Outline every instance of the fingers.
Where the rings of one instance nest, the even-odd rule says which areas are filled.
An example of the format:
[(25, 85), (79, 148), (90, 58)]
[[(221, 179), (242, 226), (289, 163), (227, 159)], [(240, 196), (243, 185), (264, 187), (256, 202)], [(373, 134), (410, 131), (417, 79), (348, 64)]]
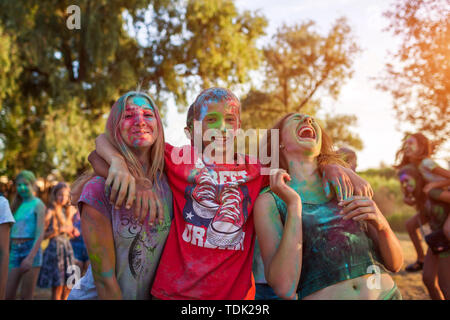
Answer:
[(119, 209), (121, 207), (124, 200), (126, 196), (129, 184), (129, 182), (130, 182), (128, 177), (122, 176), (120, 179), (120, 186), (118, 192), (116, 203), (115, 205), (116, 209)]
[(108, 173), (108, 176), (105, 182), (105, 192), (106, 196), (108, 194), (110, 189), (111, 189), (113, 181), (114, 181), (114, 174), (112, 174), (111, 169)]
[(371, 204), (374, 202), (369, 197), (363, 196), (352, 196), (339, 202), (339, 205), (347, 208), (351, 207), (351, 208), (363, 205), (361, 206), (366, 206), (365, 203), (369, 203)]
[(368, 184), (368, 191), (369, 195), (367, 195), (371, 198), (373, 198), (374, 194), (374, 192), (370, 184)]
[(375, 214), (374, 211), (373, 207), (369, 206), (365, 207), (359, 207), (347, 213), (348, 214), (342, 213), (345, 214), (343, 218), (344, 220), (348, 220), (354, 218), (356, 219), (356, 216), (360, 216), (360, 215), (368, 213), (372, 213)]
[(142, 195), (142, 205), (141, 209), (139, 213), (139, 221), (144, 221), (149, 212), (149, 196), (147, 192), (143, 192)]
[(334, 190), (338, 200), (340, 201), (344, 200), (343, 197), (342, 191), (342, 187), (339, 181), (339, 180), (332, 179), (331, 182), (333, 186)]
[(114, 179), (111, 189), (110, 202), (113, 206), (114, 205), (114, 201), (119, 190), (120, 186), (120, 180), (118, 179)]
[(140, 215), (142, 204), (142, 195), (140, 191), (139, 190), (136, 194), (136, 200), (134, 210), (134, 215), (135, 219), (140, 219)]
[(157, 215), (159, 220), (159, 224), (162, 225), (164, 222), (164, 208), (161, 202), (158, 197), (154, 197), (156, 198), (156, 203), (155, 201), (157, 208)]
[(149, 191), (148, 201), (149, 203), (149, 212), (148, 210), (149, 218), (149, 225), (152, 226), (154, 225), (157, 214), (156, 201), (154, 193), (151, 191)]
[(343, 199), (346, 199), (352, 196), (353, 196), (354, 190), (354, 189), (353, 185), (351, 181), (347, 176), (344, 180), (346, 192), (345, 198)]
[(291, 180), (291, 179), (288, 173), (283, 169), (273, 169), (271, 172), (270, 178), (270, 182), (271, 188), (272, 190), (272, 187), (276, 187), (281, 185), (285, 183), (284, 180), (285, 179), (289, 181)]
[(326, 197), (328, 198), (331, 194), (331, 189), (330, 184), (327, 178), (326, 179), (325, 171), (322, 176), (322, 183)]
[(377, 215), (375, 213), (371, 212), (369, 213), (367, 213), (359, 215), (353, 218), (354, 221), (364, 221), (362, 220), (369, 221), (367, 220), (377, 221), (378, 219)]
[(130, 182), (128, 189), (128, 195), (126, 203), (126, 208), (129, 209), (132, 207), (136, 194), (136, 185), (134, 177), (133, 177)]

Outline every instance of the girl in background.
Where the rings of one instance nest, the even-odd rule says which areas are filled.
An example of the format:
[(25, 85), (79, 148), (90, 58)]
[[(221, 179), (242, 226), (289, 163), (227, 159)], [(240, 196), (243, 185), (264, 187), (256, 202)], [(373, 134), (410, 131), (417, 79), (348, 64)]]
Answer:
[[(441, 167), (431, 158), (432, 152), (432, 147), (430, 141), (421, 133), (412, 134), (406, 135), (401, 149), (396, 153), (396, 160), (399, 164), (395, 167), (398, 169), (408, 165), (412, 165), (416, 167), (424, 179), (424, 183), (433, 183), (442, 181), (446, 179), (450, 179), (450, 171)], [(424, 222), (419, 211), (418, 213), (406, 221), (406, 228), (416, 251), (417, 255), (417, 261), (407, 266), (405, 270), (409, 272), (413, 272), (422, 270), (425, 258), (425, 254), (421, 242), (421, 236), (419, 232), (420, 227)], [(406, 197), (404, 202), (410, 205), (415, 205), (412, 203), (408, 203), (408, 199)]]
[(36, 188), (36, 179), (32, 171), (22, 170), (15, 179), (17, 192), (13, 201), (12, 208), (16, 222), (12, 227), (10, 235), (11, 241), (9, 263), (9, 275), (7, 283), (6, 295), (6, 299), (15, 299), (18, 286), (22, 281), (21, 290), (21, 299), (32, 300), (34, 291), (42, 262), (42, 252), (40, 247), (44, 234), (44, 226), (45, 206), (43, 202), (35, 196)]
[[(435, 188), (431, 188), (427, 195), (424, 191), (425, 180), (417, 168), (412, 165), (408, 165), (403, 167), (399, 170), (398, 175), (406, 202), (415, 206), (420, 213), (422, 223), (428, 222), (433, 233), (425, 238), (429, 247), (425, 256), (423, 268), (423, 281), (432, 299), (437, 300), (450, 299), (450, 221), (449, 217), (450, 207), (450, 191), (444, 189), (450, 185), (450, 180), (443, 180), (439, 183), (435, 183)], [(438, 244), (435, 245), (437, 239)], [(437, 251), (435, 247), (439, 247)]]
[(73, 273), (72, 266), (76, 264), (70, 240), (74, 230), (72, 222), (73, 215), (76, 213), (75, 208), (71, 206), (69, 201), (70, 191), (69, 186), (63, 182), (59, 182), (52, 190), (50, 196), (50, 204), (45, 217), (45, 239), (50, 239), (48, 246), (44, 252), (43, 257), (43, 264), (39, 275), (38, 286), (44, 288), (52, 287), (52, 300), (66, 300), (70, 290), (67, 285), (68, 278)]
[(80, 268), (80, 275), (83, 276), (87, 270), (89, 264), (89, 260), (87, 250), (83, 238), (81, 234), (81, 218), (80, 214), (77, 209), (72, 220), (74, 228), (73, 237), (70, 241), (73, 249), (76, 261), (75, 260), (76, 265)]

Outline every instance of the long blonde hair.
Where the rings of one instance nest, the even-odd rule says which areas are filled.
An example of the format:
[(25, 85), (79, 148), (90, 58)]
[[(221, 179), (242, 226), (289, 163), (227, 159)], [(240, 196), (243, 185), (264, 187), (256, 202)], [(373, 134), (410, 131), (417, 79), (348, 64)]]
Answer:
[[(164, 132), (162, 122), (157, 108), (151, 97), (144, 93), (134, 91), (130, 91), (119, 98), (113, 106), (109, 115), (106, 126), (106, 135), (108, 139), (120, 152), (124, 158), (132, 175), (136, 178), (145, 177), (149, 179), (153, 184), (157, 182), (159, 176), (163, 173), (164, 167), (164, 147), (165, 142), (164, 137)], [(143, 167), (127, 144), (123, 140), (120, 130), (120, 122), (124, 116), (126, 106), (128, 98), (136, 96), (140, 96), (148, 100), (153, 108), (158, 125), (157, 129), (158, 133), (157, 139), (151, 147), (150, 158), (151, 164), (146, 173)]]
[[(137, 179), (144, 177), (149, 180), (152, 185), (156, 185), (157, 188), (160, 188), (159, 179), (163, 173), (164, 167), (164, 154), (165, 142), (163, 126), (158, 109), (151, 97), (144, 93), (136, 91), (129, 91), (120, 97), (113, 105), (107, 120), (105, 131), (107, 137), (111, 144), (118, 150), (125, 160), (131, 174)], [(124, 141), (120, 132), (120, 122), (124, 117), (126, 105), (129, 97), (139, 96), (148, 100), (153, 108), (157, 122), (157, 127), (158, 135), (155, 142), (151, 147), (150, 158), (150, 166), (146, 172), (141, 164), (132, 151)], [(72, 185), (72, 191), (77, 190), (81, 191), (85, 183), (95, 175), (92, 171), (87, 171), (80, 176)], [(73, 204), (78, 199), (72, 199)], [(75, 195), (72, 193), (72, 197)]]
[(54, 212), (54, 218), (52, 222), (54, 231), (58, 232), (61, 226), (67, 224), (67, 219), (69, 218), (68, 214), (68, 210), (70, 206), (70, 200), (61, 208), (56, 205), (57, 197), (57, 193), (61, 190), (67, 188), (69, 189), (69, 185), (64, 182), (60, 182), (55, 186), (53, 187), (51, 191), (49, 204), (48, 208)]

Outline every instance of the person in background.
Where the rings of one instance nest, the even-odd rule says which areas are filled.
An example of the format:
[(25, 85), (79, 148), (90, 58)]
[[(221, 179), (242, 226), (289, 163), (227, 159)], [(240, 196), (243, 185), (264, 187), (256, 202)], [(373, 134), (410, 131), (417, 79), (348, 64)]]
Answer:
[(10, 236), (10, 231), (11, 227), (15, 222), (13, 215), (12, 215), (8, 200), (0, 193), (0, 300), (3, 300), (5, 297), (6, 286), (8, 275), (9, 250)]
[(355, 152), (351, 149), (346, 147), (342, 147), (337, 150), (337, 154), (339, 154), (344, 161), (348, 164), (353, 171), (356, 171), (357, 165), (357, 156)]
[(450, 193), (447, 189), (450, 184), (450, 179), (425, 185), (424, 179), (417, 168), (412, 165), (406, 165), (398, 170), (398, 176), (401, 183), (401, 188), (405, 198), (409, 204), (413, 205), (421, 214), (422, 223), (429, 223), (432, 232), (424, 238), (429, 247), (424, 260), (423, 271), (423, 281), (430, 295), (431, 299), (436, 300), (450, 299), (450, 220), (449, 216), (450, 208)]
[(44, 234), (44, 228), (45, 206), (41, 199), (35, 197), (36, 187), (36, 180), (35, 176), (31, 171), (23, 170), (17, 176), (15, 181), (17, 192), (12, 204), (12, 210), (16, 223), (12, 226), (10, 237), (11, 241), (9, 263), (9, 274), (7, 282), (6, 299), (10, 300), (14, 300), (20, 283), (22, 282), (21, 289), (21, 299), (30, 300), (33, 298), (34, 291), (42, 262), (42, 257), (41, 244)]
[(80, 214), (77, 209), (72, 220), (74, 229), (73, 233), (73, 237), (70, 241), (73, 249), (76, 261), (75, 260), (76, 265), (80, 268), (80, 275), (83, 276), (87, 270), (89, 263), (89, 259), (87, 251), (81, 232), (81, 218)]
[[(404, 139), (401, 147), (396, 155), (396, 160), (399, 164), (393, 167), (398, 169), (408, 165), (412, 165), (416, 167), (424, 179), (425, 184), (426, 183), (438, 182), (446, 179), (450, 179), (450, 171), (441, 167), (431, 158), (432, 152), (432, 146), (428, 138), (421, 133), (416, 133), (412, 134), (407, 134)], [(416, 251), (417, 255), (417, 260), (404, 269), (408, 272), (414, 272), (422, 270), (424, 262), (425, 256), (421, 241), (421, 235), (419, 231), (424, 222), (420, 212), (419, 212), (405, 222), (406, 228)], [(405, 203), (409, 204), (407, 198), (404, 198)]]
[(44, 238), (50, 240), (48, 246), (44, 252), (43, 257), (43, 261), (38, 280), (38, 286), (42, 288), (52, 288), (52, 300), (66, 300), (70, 290), (67, 285), (67, 281), (72, 272), (72, 268), (75, 264), (75, 259), (70, 241), (70, 238), (74, 232), (72, 221), (73, 216), (77, 210), (70, 205), (69, 199), (70, 193), (69, 187), (65, 182), (61, 182), (52, 188), (50, 196), (50, 204), (45, 217), (45, 234)]

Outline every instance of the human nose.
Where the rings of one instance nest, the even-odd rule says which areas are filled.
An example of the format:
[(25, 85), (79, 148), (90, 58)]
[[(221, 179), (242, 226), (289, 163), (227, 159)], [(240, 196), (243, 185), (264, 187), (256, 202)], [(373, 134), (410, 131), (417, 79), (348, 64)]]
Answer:
[(219, 130), (223, 132), (226, 132), (227, 128), (227, 125), (225, 121), (223, 120), (222, 119), (219, 125)]
[(304, 123), (305, 123), (309, 125), (312, 125), (313, 121), (313, 119), (311, 117), (307, 116), (306, 118), (305, 116)]
[(145, 118), (144, 115), (142, 113), (138, 113), (135, 118), (135, 125), (140, 126), (144, 126), (145, 124), (145, 120), (144, 122)]

